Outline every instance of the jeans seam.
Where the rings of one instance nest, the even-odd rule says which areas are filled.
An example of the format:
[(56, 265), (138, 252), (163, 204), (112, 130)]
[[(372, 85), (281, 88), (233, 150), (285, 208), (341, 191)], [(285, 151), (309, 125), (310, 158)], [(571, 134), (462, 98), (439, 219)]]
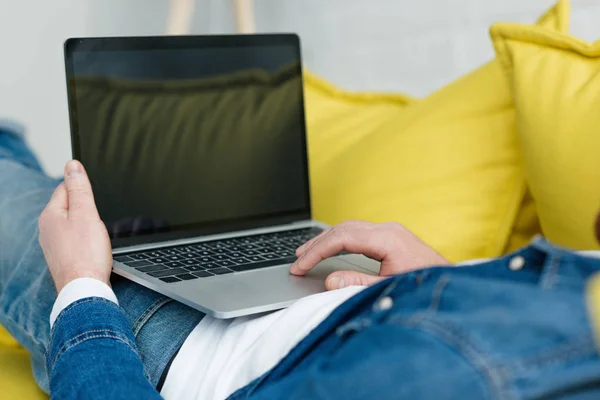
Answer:
[(541, 287), (547, 290), (552, 289), (556, 279), (560, 265), (561, 256), (560, 254), (556, 256), (552, 256), (551, 261), (550, 259), (550, 264), (547, 269), (543, 273), (541, 277)]
[(523, 371), (527, 371), (533, 368), (538, 368), (542, 366), (547, 366), (584, 356), (597, 354), (594, 340), (592, 336), (585, 335), (576, 339), (547, 349), (542, 353), (513, 362), (504, 364), (503, 368), (506, 370), (506, 374), (510, 376), (509, 371), (518, 375)]
[(428, 308), (428, 313), (434, 314), (438, 311), (442, 296), (445, 289), (450, 280), (449, 274), (445, 274), (440, 277), (433, 290), (429, 307)]
[(162, 307), (173, 300), (167, 297), (161, 297), (155, 301), (148, 307), (146, 309), (136, 320), (132, 326), (132, 329), (135, 337), (136, 337), (147, 321)]
[[(123, 337), (119, 332), (109, 329), (102, 330), (92, 330), (84, 332), (70, 339), (64, 343), (53, 358), (51, 368), (53, 370), (60, 357), (67, 352), (77, 346), (89, 340), (105, 338), (115, 340), (123, 343), (126, 345), (139, 357), (139, 355), (135, 348), (135, 345), (128, 339)], [(46, 358), (49, 357), (47, 353)]]
[(505, 389), (506, 383), (506, 379), (503, 373), (503, 369), (497, 368), (493, 365), (485, 361), (484, 353), (477, 349), (475, 345), (466, 339), (466, 335), (457, 333), (454, 331), (461, 332), (453, 324), (447, 323), (441, 324), (426, 318), (422, 318), (416, 323), (412, 318), (398, 317), (389, 320), (391, 322), (404, 324), (413, 328), (422, 330), (436, 337), (452, 348), (486, 378), (490, 390), (494, 399), (508, 399), (515, 398), (514, 394)]

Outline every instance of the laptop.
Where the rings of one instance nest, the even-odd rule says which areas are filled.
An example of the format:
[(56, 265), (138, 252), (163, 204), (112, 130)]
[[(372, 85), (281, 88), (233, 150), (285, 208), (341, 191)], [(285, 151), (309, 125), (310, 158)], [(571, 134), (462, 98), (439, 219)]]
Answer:
[(322, 262), (304, 278), (288, 273), (297, 247), (326, 229), (327, 225), (312, 219), (300, 49), (299, 37), (292, 34), (84, 38), (69, 38), (64, 45), (73, 157), (85, 165), (91, 181), (98, 210), (108, 229), (112, 245), (115, 273), (217, 318), (230, 318), (283, 308), (306, 296), (324, 291), (324, 279), (331, 272), (344, 269), (378, 274), (379, 263), (360, 255), (340, 254)]

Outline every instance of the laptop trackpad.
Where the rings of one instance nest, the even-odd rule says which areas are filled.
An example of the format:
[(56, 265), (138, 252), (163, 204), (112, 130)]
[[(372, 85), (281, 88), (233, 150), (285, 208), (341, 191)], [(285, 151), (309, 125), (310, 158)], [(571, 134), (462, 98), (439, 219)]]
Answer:
[(372, 275), (376, 275), (379, 273), (380, 263), (361, 255), (345, 255), (324, 260), (309, 272), (306, 276), (324, 279), (330, 274), (336, 271), (345, 270), (349, 270), (356, 271)]

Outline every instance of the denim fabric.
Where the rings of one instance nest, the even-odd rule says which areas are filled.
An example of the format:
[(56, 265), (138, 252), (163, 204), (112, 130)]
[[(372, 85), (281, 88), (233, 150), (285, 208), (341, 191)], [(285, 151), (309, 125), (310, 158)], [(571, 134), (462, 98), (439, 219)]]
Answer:
[(160, 399), (160, 396), (144, 373), (144, 367), (136, 348), (134, 336), (124, 312), (115, 304), (105, 299), (92, 297), (74, 302), (61, 312), (51, 333), (50, 345), (46, 359), (52, 397), (60, 400), (79, 399)]
[[(39, 386), (47, 392), (49, 388), (44, 357), (49, 341), (49, 317), (56, 294), (38, 239), (37, 219), (60, 180), (50, 178), (43, 173), (35, 157), (25, 144), (21, 133), (5, 123), (0, 123), (0, 322), (31, 354), (34, 376)], [(112, 276), (112, 285), (136, 338), (136, 343), (151, 382), (156, 385), (166, 365), (204, 315), (195, 310), (118, 276)]]
[[(537, 242), (510, 256), (475, 266), (434, 268), (390, 278), (350, 299), (336, 310), (278, 364), (274, 369), (232, 395), (229, 399), (466, 399), (518, 399), (527, 398), (600, 399), (600, 361), (586, 314), (583, 291), (586, 278), (600, 270), (600, 261), (555, 248), (542, 241)], [(519, 270), (510, 269), (511, 260), (518, 256), (525, 257), (525, 266)]]

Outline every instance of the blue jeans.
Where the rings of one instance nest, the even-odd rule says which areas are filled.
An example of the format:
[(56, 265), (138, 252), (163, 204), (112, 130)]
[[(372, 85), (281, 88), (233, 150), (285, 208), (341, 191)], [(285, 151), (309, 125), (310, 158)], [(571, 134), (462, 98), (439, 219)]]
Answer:
[[(60, 180), (50, 178), (44, 174), (38, 162), (25, 143), (18, 127), (0, 121), (0, 322), (31, 354), (34, 376), (39, 386), (48, 393), (49, 389), (44, 357), (49, 341), (49, 315), (56, 297), (56, 291), (38, 241), (37, 219)], [(113, 288), (131, 326), (143, 361), (145, 370), (151, 382), (156, 386), (167, 364), (199, 321), (203, 318), (204, 314), (116, 275), (111, 280)]]

